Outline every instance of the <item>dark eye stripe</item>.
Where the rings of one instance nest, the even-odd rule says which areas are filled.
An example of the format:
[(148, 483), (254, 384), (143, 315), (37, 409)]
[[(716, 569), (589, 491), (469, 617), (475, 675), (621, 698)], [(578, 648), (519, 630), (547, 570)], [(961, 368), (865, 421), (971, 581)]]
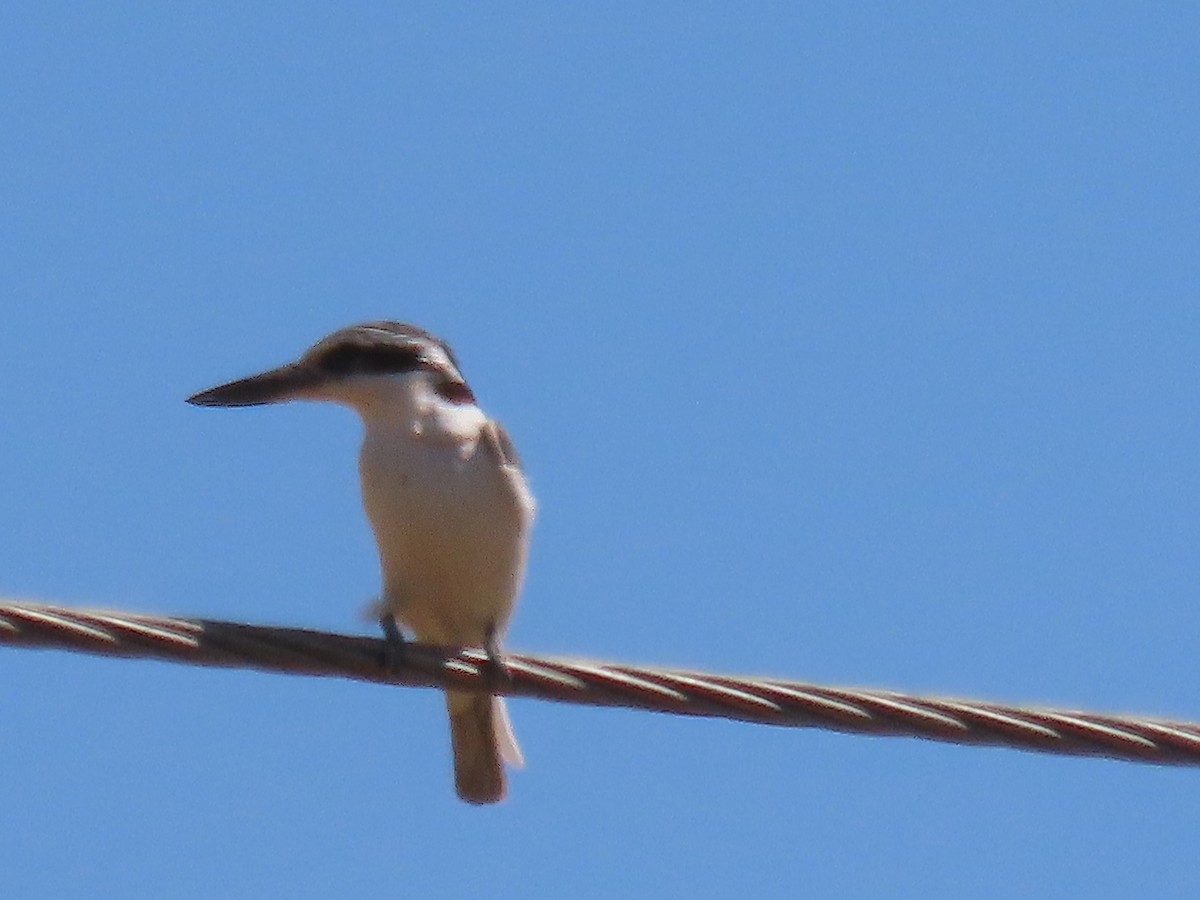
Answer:
[(321, 370), (334, 375), (403, 373), (413, 371), (421, 366), (421, 355), (417, 347), (393, 344), (339, 344), (320, 355), (314, 362)]
[(475, 402), (474, 394), (466, 383), (458, 380), (444, 379), (436, 385), (436, 391), (443, 399), (456, 404), (469, 404)]

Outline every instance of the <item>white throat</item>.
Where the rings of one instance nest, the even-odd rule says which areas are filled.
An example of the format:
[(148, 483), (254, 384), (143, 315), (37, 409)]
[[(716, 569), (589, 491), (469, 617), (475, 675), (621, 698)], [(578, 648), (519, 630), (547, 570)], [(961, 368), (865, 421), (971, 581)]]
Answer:
[(367, 433), (391, 434), (398, 431), (474, 442), (487, 418), (476, 404), (450, 401), (437, 392), (435, 377), (429, 372), (417, 371), (396, 375), (354, 377), (328, 388), (329, 398), (353, 408), (362, 420)]

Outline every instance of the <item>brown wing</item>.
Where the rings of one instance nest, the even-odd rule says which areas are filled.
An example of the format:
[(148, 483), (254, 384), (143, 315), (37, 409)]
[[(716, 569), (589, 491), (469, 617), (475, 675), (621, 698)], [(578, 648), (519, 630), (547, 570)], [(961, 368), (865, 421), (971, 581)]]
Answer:
[(513, 443), (504, 427), (497, 420), (488, 420), (483, 427), (481, 434), (481, 439), (488, 452), (500, 463), (514, 468), (518, 470), (522, 469), (521, 461)]
[(505, 475), (513, 499), (521, 513), (526, 528), (531, 521), (536, 509), (536, 503), (521, 468), (521, 462), (512, 442), (503, 426), (494, 420), (489, 420), (483, 427), (480, 437), (480, 445), (485, 453), (500, 464), (500, 470)]

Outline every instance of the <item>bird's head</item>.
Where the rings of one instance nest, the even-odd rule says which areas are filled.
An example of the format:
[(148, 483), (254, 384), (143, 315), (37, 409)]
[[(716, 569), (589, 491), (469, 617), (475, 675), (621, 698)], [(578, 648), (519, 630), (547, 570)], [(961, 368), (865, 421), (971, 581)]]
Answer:
[(400, 395), (411, 396), (415, 386), (429, 389), (448, 402), (459, 404), (474, 403), (474, 397), (450, 348), (443, 340), (416, 326), (393, 321), (374, 321), (341, 329), (321, 339), (295, 361), (202, 391), (188, 398), (188, 402), (200, 406), (254, 406), (297, 399), (324, 400), (343, 403), (366, 415), (373, 406), (395, 400)]

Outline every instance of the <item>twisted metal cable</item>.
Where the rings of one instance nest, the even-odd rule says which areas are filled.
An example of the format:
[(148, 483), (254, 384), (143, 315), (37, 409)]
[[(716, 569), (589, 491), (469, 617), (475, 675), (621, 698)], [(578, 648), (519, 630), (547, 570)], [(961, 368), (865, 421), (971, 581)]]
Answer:
[(182, 618), (21, 602), (0, 602), (0, 644), (55, 648), (126, 657), (144, 657), (202, 665), (249, 668), (298, 674), (334, 676), (385, 683), (466, 689), (592, 705), (626, 707), (788, 726), (817, 727), (855, 733), (910, 736), (946, 742), (1000, 746), (1062, 754), (1099, 756), (1156, 764), (1200, 765), (1200, 724), (1143, 717), (1010, 705), (966, 699), (920, 696), (885, 690), (828, 686), (770, 678), (749, 678), (702, 672), (506, 653), (507, 677), (498, 677), (483, 651), (410, 643), (402, 660), (385, 658), (385, 641), (379, 638), (192, 618)]

